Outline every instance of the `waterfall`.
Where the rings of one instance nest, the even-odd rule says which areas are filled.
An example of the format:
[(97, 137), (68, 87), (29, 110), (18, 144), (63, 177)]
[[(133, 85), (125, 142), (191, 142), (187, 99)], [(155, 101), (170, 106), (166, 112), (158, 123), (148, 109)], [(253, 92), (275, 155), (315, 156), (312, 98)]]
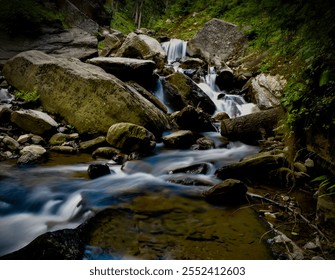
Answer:
[(178, 61), (186, 56), (186, 52), (187, 42), (182, 40), (176, 39), (170, 39), (172, 40), (162, 43), (162, 46), (167, 55), (167, 60), (168, 64), (171, 64)]
[(221, 91), (216, 84), (216, 79), (217, 75), (216, 71), (214, 67), (209, 67), (207, 75), (203, 78), (203, 82), (199, 83), (198, 85), (212, 100), (216, 106), (217, 109), (216, 112), (225, 112), (231, 117), (235, 117), (252, 113), (256, 109), (256, 105), (251, 103), (247, 103), (242, 96), (237, 95), (229, 94), (225, 91)]

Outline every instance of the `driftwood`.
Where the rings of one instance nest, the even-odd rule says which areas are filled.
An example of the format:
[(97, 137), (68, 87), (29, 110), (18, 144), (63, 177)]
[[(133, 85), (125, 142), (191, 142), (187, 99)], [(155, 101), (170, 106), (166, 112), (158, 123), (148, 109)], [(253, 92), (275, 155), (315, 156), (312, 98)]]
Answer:
[(257, 144), (257, 141), (265, 138), (269, 136), (273, 135), (273, 131), (276, 127), (279, 121), (283, 114), (283, 110), (278, 107), (258, 112), (235, 118), (222, 120), (221, 125), (221, 135), (233, 141), (241, 141), (248, 144)]

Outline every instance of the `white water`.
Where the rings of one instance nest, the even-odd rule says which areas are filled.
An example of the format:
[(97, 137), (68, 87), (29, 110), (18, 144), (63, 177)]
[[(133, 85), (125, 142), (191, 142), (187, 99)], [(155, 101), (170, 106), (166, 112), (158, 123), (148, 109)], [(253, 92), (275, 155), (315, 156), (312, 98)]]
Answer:
[[(259, 148), (238, 143), (232, 143), (226, 148), (220, 148), (220, 136), (217, 132), (204, 134), (215, 141), (216, 149), (196, 151), (192, 150), (165, 150), (163, 144), (159, 144), (155, 155), (141, 160), (127, 162), (123, 168), (118, 165), (110, 167), (116, 173), (93, 180), (87, 180), (86, 173), (89, 163), (74, 163), (62, 165), (36, 167), (29, 169), (19, 169), (6, 162), (0, 162), (0, 176), (5, 169), (8, 177), (0, 181), (0, 256), (23, 247), (44, 232), (65, 228), (75, 228), (92, 214), (92, 209), (102, 208), (128, 201), (149, 191), (179, 193), (183, 195), (201, 194), (203, 190), (208, 189), (208, 185), (213, 185), (219, 182), (214, 176), (214, 172), (220, 167), (237, 161), (246, 156), (257, 152)], [(219, 90), (215, 83), (216, 73), (211, 68), (209, 73), (199, 85), (203, 90), (216, 104), (217, 112), (225, 111), (232, 117), (250, 113), (255, 105), (246, 103), (241, 96), (229, 95)], [(163, 44), (168, 54), (168, 62), (172, 63), (186, 56), (186, 42), (178, 40), (173, 40)], [(191, 166), (197, 164), (206, 164), (207, 168), (206, 174), (173, 174), (173, 170)], [(199, 182), (205, 182), (203, 186), (187, 186), (170, 182), (190, 178)], [(164, 92), (161, 81), (159, 79), (155, 95), (164, 103)]]
[(187, 42), (182, 40), (176, 39), (170, 39), (172, 40), (162, 43), (162, 46), (164, 50), (167, 54), (167, 60), (168, 64), (171, 64), (180, 60), (186, 57)]

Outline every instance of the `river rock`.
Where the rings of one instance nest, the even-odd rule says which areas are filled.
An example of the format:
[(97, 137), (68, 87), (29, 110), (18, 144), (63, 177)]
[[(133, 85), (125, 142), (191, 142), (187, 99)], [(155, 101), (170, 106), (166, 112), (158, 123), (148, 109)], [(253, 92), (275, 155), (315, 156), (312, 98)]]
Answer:
[(285, 180), (281, 180), (288, 174), (283, 175), (283, 172), (280, 170), (287, 170), (289, 165), (284, 154), (283, 153), (267, 152), (263, 152), (250, 157), (243, 159), (239, 162), (224, 166), (218, 169), (215, 173), (216, 177), (223, 180), (232, 178), (245, 181), (249, 181), (257, 183), (262, 183), (276, 185), (287, 185)]
[(46, 149), (39, 145), (32, 145), (24, 147), (20, 152), (21, 154), (20, 158), (17, 161), (17, 165), (22, 166), (37, 164), (44, 162), (46, 160), (46, 156), (47, 152)]
[(166, 90), (165, 97), (168, 103), (170, 103), (172, 108), (176, 110), (180, 110), (189, 105), (190, 105), (196, 108), (201, 108), (205, 112), (212, 115), (216, 109), (216, 107), (214, 103), (202, 89), (190, 78), (183, 73), (177, 72), (166, 77), (164, 85)]
[(87, 171), (88, 174), (91, 179), (95, 179), (103, 176), (111, 174), (111, 172), (108, 166), (109, 165), (103, 164), (90, 164)]
[(183, 69), (194, 69), (201, 68), (205, 67), (205, 62), (202, 60), (198, 58), (193, 58), (187, 57), (180, 60), (180, 64), (179, 67)]
[[(29, 91), (36, 89), (40, 95), (40, 100), (43, 107), (46, 111), (56, 113), (63, 117), (67, 123), (75, 127), (79, 133), (106, 133), (109, 127), (115, 123), (124, 122), (128, 122), (143, 126), (150, 130), (155, 134), (159, 134), (170, 126), (167, 118), (162, 111), (158, 109), (147, 100), (140, 95), (128, 89), (122, 81), (98, 67), (93, 65), (81, 62), (75, 59), (56, 58), (38, 51), (27, 51), (19, 54), (7, 62), (3, 69), (3, 73), (10, 84), (21, 90)], [(44, 75), (39, 75), (42, 70)]]
[(66, 134), (62, 133), (58, 133), (54, 134), (51, 138), (50, 137), (49, 144), (53, 146), (60, 145), (67, 141), (68, 139)]
[(162, 69), (164, 66), (166, 55), (160, 43), (155, 39), (149, 36), (142, 34), (138, 35), (133, 32), (129, 33), (124, 42), (117, 52), (115, 56), (122, 57), (134, 58), (138, 58), (148, 60), (153, 60), (156, 64), (156, 68)]
[(92, 151), (98, 148), (99, 147), (103, 146), (108, 143), (106, 143), (106, 137), (102, 136), (100, 136), (93, 139), (86, 141), (80, 142), (79, 147), (81, 150), (86, 151)]
[(283, 94), (284, 90), (283, 90), (287, 82), (283, 77), (279, 75), (273, 76), (272, 75), (260, 74), (251, 80), (251, 84), (250, 93), (252, 102), (258, 105), (259, 108), (264, 109), (269, 108), (276, 107), (280, 105), (280, 100)]
[(6, 147), (12, 151), (18, 150), (20, 147), (20, 143), (19, 145), (18, 141), (7, 135), (3, 137), (1, 141)]
[(143, 79), (151, 77), (155, 68), (155, 62), (151, 60), (137, 59), (133, 58), (115, 57), (97, 57), (87, 60), (86, 62), (100, 67), (104, 69), (108, 73), (112, 74), (124, 81), (133, 80), (141, 82)]
[(189, 130), (197, 132), (215, 131), (215, 127), (212, 124), (210, 115), (204, 113), (201, 109), (192, 107), (193, 106), (186, 106), (185, 108), (173, 115), (173, 119), (174, 121), (180, 129), (185, 130)]
[(205, 60), (209, 65), (213, 65), (214, 61), (217, 65), (217, 60), (224, 62), (240, 56), (245, 48), (247, 40), (245, 35), (240, 29), (237, 25), (214, 18), (205, 24), (201, 30), (188, 42), (187, 47), (187, 53), (192, 57), (199, 57)]
[(108, 131), (106, 139), (109, 144), (114, 147), (126, 153), (139, 152), (145, 154), (150, 153), (154, 149), (156, 144), (155, 140), (155, 136), (149, 131), (143, 127), (129, 123), (119, 123), (111, 126)]
[(99, 147), (92, 153), (92, 157), (95, 158), (102, 157), (100, 158), (112, 159), (116, 156), (120, 154), (121, 152), (120, 150), (113, 147)]
[(167, 135), (162, 137), (163, 142), (166, 147), (180, 149), (185, 149), (189, 148), (193, 143), (194, 145), (195, 138), (193, 133), (189, 130), (180, 130)]
[(259, 140), (266, 138), (274, 134), (274, 130), (278, 124), (278, 122), (283, 116), (283, 110), (278, 107), (250, 114), (247, 115), (229, 119), (225, 119), (221, 121), (221, 135), (233, 141), (241, 141), (248, 144), (257, 144)]
[(208, 191), (204, 192), (204, 196), (206, 200), (213, 204), (234, 205), (242, 203), (246, 201), (247, 186), (243, 182), (239, 180), (233, 179), (227, 179), (222, 182), (209, 189)]
[(15, 124), (19, 127), (28, 132), (39, 135), (43, 135), (51, 132), (57, 129), (58, 123), (46, 113), (39, 111), (29, 109), (27, 110), (13, 111), (11, 115), (11, 122)]
[(213, 140), (207, 137), (202, 137), (198, 139), (197, 139), (195, 144), (192, 147), (192, 149), (201, 150), (206, 150), (215, 148), (215, 144)]
[(51, 151), (64, 154), (73, 154), (77, 152), (78, 150), (78, 149), (72, 146), (65, 145), (62, 145), (58, 146), (53, 146), (50, 148), (50, 152)]

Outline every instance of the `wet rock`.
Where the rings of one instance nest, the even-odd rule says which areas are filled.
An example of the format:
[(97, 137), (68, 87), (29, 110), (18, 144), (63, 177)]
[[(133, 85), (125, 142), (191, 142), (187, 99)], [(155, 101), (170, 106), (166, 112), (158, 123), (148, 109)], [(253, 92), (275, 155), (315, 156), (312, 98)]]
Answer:
[(176, 110), (180, 110), (189, 105), (193, 106), (193, 107), (202, 109), (205, 112), (211, 115), (216, 110), (216, 106), (213, 102), (203, 90), (190, 78), (183, 73), (177, 72), (166, 77), (165, 80), (164, 86), (166, 90), (166, 94), (165, 95), (168, 103), (171, 103), (171, 107)]
[(215, 144), (213, 140), (207, 137), (202, 137), (196, 140), (196, 144), (192, 145), (192, 149), (199, 150), (206, 150), (215, 148)]
[[(137, 93), (141, 95), (146, 99), (148, 100), (153, 104), (159, 109), (163, 112), (166, 113), (168, 112), (167, 107), (155, 96), (150, 92), (144, 88), (144, 87), (137, 83), (132, 81), (130, 81), (126, 83), (128, 88), (132, 91), (136, 91)], [(148, 81), (148, 79), (145, 80)]]
[(230, 118), (228, 114), (225, 112), (220, 112), (216, 113), (213, 117), (213, 119), (217, 121), (221, 121), (225, 119), (229, 119)]
[(38, 237), (29, 244), (23, 248), (19, 250), (1, 257), (0, 259), (5, 260), (78, 260), (82, 259), (84, 251), (84, 243), (79, 231), (75, 229), (65, 229), (52, 232), (48, 232)]
[(188, 148), (193, 144), (194, 144), (195, 138), (193, 133), (189, 130), (179, 130), (161, 138), (165, 146), (169, 148), (183, 149), (187, 149)]
[(91, 179), (96, 179), (96, 178), (111, 174), (111, 172), (108, 166), (109, 165), (103, 164), (90, 164), (87, 171), (88, 174)]
[(205, 60), (209, 65), (213, 65), (213, 55), (214, 53), (219, 61), (225, 62), (241, 55), (242, 54), (247, 42), (246, 37), (237, 25), (230, 23), (217, 19), (212, 19), (204, 25), (202, 29), (188, 42), (187, 49), (187, 53), (192, 57), (199, 57)]
[(234, 84), (234, 77), (233, 70), (227, 66), (225, 64), (224, 67), (220, 67), (222, 68), (218, 71), (217, 76), (215, 82), (221, 90), (231, 90)]
[(23, 134), (25, 135), (20, 135), (17, 141), (19, 144), (24, 144), (30, 141), (32, 137), (32, 134)]
[(228, 179), (216, 185), (204, 193), (205, 199), (211, 203), (225, 205), (234, 205), (242, 203), (246, 201), (247, 186), (241, 181), (233, 179)]
[(137, 59), (133, 58), (115, 57), (98, 57), (87, 60), (88, 63), (98, 66), (105, 70), (108, 73), (112, 74), (120, 79), (124, 81), (132, 80), (140, 82), (144, 79), (151, 77), (155, 68), (155, 63), (151, 60)]
[(80, 142), (79, 146), (80, 150), (87, 151), (93, 151), (97, 149), (99, 147), (106, 145), (106, 137), (102, 136), (100, 136), (91, 140)]
[(233, 141), (241, 141), (248, 144), (257, 144), (259, 140), (265, 139), (274, 134), (274, 130), (277, 126), (278, 122), (283, 116), (283, 111), (280, 107), (271, 109), (250, 114), (243, 116), (230, 119), (225, 119), (221, 121), (221, 135)]
[(269, 108), (276, 107), (280, 105), (280, 100), (283, 94), (285, 86), (287, 82), (284, 78), (278, 75), (274, 76), (261, 74), (251, 80), (251, 84), (250, 93), (252, 102), (258, 105), (259, 108), (264, 109)]
[(33, 154), (42, 156), (46, 154), (46, 149), (39, 145), (29, 145), (31, 146), (27, 146), (23, 148), (20, 152), (22, 154), (24, 154), (28, 152), (33, 153)]
[(113, 159), (113, 158), (121, 153), (121, 151), (115, 148), (111, 147), (99, 147), (92, 153), (92, 157), (95, 158), (101, 157), (104, 158), (109, 159)]
[(270, 152), (262, 152), (251, 157), (243, 159), (239, 162), (229, 165), (222, 167), (215, 172), (215, 175), (222, 180), (230, 178), (246, 181), (268, 184), (277, 185), (277, 184), (287, 186), (285, 179), (282, 178), (283, 173), (281, 171), (284, 167), (285, 171), (289, 165), (284, 154), (283, 153), (273, 154)]
[[(36, 89), (40, 95), (40, 100), (43, 107), (47, 112), (57, 112), (69, 124), (75, 127), (79, 133), (87, 133), (94, 134), (99, 132), (106, 133), (109, 127), (115, 123), (124, 122), (129, 122), (146, 127), (155, 134), (159, 134), (169, 128), (169, 123), (167, 118), (163, 112), (158, 109), (150, 102), (135, 92), (128, 89), (123, 82), (96, 66), (73, 59), (56, 58), (37, 51), (27, 51), (19, 54), (7, 62), (3, 69), (3, 73), (10, 84), (21, 90), (30, 91)], [(43, 71), (43, 75), (39, 75), (40, 71)]]
[(43, 135), (51, 132), (57, 129), (58, 123), (46, 113), (39, 111), (29, 109), (27, 110), (13, 111), (11, 115), (11, 121), (19, 127), (24, 130), (38, 135)]
[(149, 60), (153, 60), (156, 64), (157, 68), (161, 69), (164, 67), (165, 59), (166, 55), (160, 43), (155, 39), (149, 36), (142, 34), (138, 35), (131, 31), (128, 35), (122, 45), (117, 52), (115, 56), (119, 57), (138, 58)]
[(199, 108), (195, 108), (191, 106), (187, 106), (184, 108), (179, 112), (173, 115), (173, 119), (174, 121), (180, 129), (185, 130), (189, 130), (197, 132), (215, 131), (216, 130), (214, 126), (212, 124), (210, 115), (207, 114), (200, 109)]
[(201, 68), (205, 66), (205, 62), (202, 60), (198, 58), (183, 58), (180, 62), (180, 63), (179, 67), (183, 69), (194, 69)]
[(125, 153), (138, 152), (145, 154), (151, 153), (154, 148), (156, 144), (155, 140), (155, 136), (149, 131), (143, 127), (130, 123), (120, 123), (113, 125), (109, 128), (106, 139), (109, 144)]
[(179, 168), (168, 172), (170, 173), (168, 174), (176, 174), (180, 173), (193, 174), (205, 174), (208, 172), (209, 168), (208, 164), (206, 163), (199, 163), (201, 164), (197, 164), (189, 166), (183, 168)]

